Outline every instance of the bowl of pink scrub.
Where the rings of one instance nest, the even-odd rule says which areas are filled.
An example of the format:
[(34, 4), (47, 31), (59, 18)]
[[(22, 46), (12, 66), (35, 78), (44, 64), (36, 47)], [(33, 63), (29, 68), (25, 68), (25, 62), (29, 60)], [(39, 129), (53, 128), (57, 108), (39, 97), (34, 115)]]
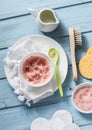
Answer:
[(37, 52), (33, 52), (33, 53), (28, 54), (25, 56), (23, 58), (20, 63), (19, 68), (19, 73), (20, 77), (23, 82), (24, 83), (29, 86), (34, 87), (40, 87), (45, 85), (50, 82), (53, 76), (54, 69), (53, 64), (51, 61), (45, 54)]
[(75, 108), (79, 111), (83, 113), (92, 113), (92, 84), (90, 83), (82, 83), (77, 86), (76, 87), (73, 91), (72, 96), (72, 101)]

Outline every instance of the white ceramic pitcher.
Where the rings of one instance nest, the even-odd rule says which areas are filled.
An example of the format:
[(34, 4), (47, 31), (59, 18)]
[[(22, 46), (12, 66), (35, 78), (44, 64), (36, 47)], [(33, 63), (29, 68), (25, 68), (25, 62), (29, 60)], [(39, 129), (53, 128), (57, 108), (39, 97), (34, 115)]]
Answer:
[(40, 30), (44, 32), (50, 32), (54, 31), (57, 27), (59, 23), (59, 21), (56, 16), (53, 10), (49, 8), (45, 8), (41, 10), (38, 12), (35, 10), (31, 8), (29, 8), (28, 11), (33, 15), (36, 17), (36, 22)]

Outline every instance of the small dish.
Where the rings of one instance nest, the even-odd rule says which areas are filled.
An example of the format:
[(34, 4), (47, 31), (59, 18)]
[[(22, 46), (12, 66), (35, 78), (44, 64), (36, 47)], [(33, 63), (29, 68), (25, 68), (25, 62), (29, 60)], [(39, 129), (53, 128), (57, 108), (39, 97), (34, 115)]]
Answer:
[[(31, 35), (24, 37), (15, 42), (12, 47), (14, 49), (20, 45), (21, 44), (22, 46), (24, 42), (31, 37), (34, 42), (36, 43), (35, 47), (42, 53), (45, 53), (43, 54), (48, 55), (48, 50), (53, 47), (57, 48), (59, 52), (60, 56), (59, 62), (58, 65), (60, 71), (60, 75), (62, 83), (63, 84), (66, 78), (68, 70), (68, 62), (66, 54), (62, 46), (56, 41), (49, 37), (41, 35)], [(9, 83), (13, 89), (16, 89), (17, 85), (18, 84), (14, 84), (14, 79), (16, 76), (15, 74), (13, 78), (12, 77), (12, 76), (10, 72), (14, 71), (13, 70), (13, 67), (12, 69), (8, 66), (4, 64), (5, 74)], [(20, 63), (20, 60), (24, 57), (22, 57), (19, 59), (19, 57), (15, 57), (16, 55), (16, 54), (15, 52), (12, 56), (12, 52), (10, 53), (8, 54), (10, 55), (7, 54), (6, 58), (9, 58), (10, 57), (12, 62), (14, 60), (19, 60)], [(58, 87), (56, 83), (56, 80), (52, 80), (54, 81), (53, 85), (53, 89), (55, 93), (58, 89)], [(32, 49), (31, 45), (29, 49)], [(27, 49), (26, 45), (25, 48), (26, 49)], [(18, 71), (17, 74), (19, 74)], [(24, 93), (26, 92), (24, 91), (23, 91)], [(33, 47), (33, 42), (32, 45)], [(43, 45), (44, 42), (44, 47)], [(21, 51), (20, 54), (21, 56)], [(27, 54), (26, 52), (25, 55)], [(35, 51), (34, 49), (33, 51)], [(30, 52), (32, 52), (31, 50)]]
[(21, 79), (24, 83), (25, 84), (32, 87), (40, 87), (45, 85), (50, 82), (54, 74), (54, 68), (53, 64), (49, 58), (44, 54), (39, 52), (32, 52), (32, 53), (25, 55), (20, 62), (19, 67), (19, 74)]
[(87, 114), (92, 113), (92, 84), (90, 83), (82, 83), (77, 86), (76, 87), (73, 91), (72, 96), (72, 102), (75, 108), (80, 112)]

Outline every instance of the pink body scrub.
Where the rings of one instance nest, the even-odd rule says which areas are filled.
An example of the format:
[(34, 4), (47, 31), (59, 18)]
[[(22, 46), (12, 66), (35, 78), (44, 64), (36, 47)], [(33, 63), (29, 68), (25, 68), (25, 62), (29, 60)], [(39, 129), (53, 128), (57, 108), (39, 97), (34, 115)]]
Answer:
[(50, 65), (46, 59), (40, 56), (31, 56), (27, 59), (26, 60), (23, 64), (22, 72), (24, 76), (27, 81), (33, 84), (42, 84), (47, 81), (51, 74)]
[(92, 111), (92, 87), (88, 86), (84, 86), (86, 87), (83, 87), (77, 90), (74, 96), (74, 101), (77, 107), (82, 110), (85, 111)]

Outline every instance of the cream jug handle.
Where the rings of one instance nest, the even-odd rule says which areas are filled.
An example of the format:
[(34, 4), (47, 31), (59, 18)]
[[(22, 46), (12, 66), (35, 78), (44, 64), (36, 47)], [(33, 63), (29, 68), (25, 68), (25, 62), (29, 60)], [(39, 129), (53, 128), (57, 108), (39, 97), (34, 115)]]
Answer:
[(38, 14), (37, 11), (31, 8), (28, 9), (29, 13), (30, 13), (34, 16), (37, 17)]

